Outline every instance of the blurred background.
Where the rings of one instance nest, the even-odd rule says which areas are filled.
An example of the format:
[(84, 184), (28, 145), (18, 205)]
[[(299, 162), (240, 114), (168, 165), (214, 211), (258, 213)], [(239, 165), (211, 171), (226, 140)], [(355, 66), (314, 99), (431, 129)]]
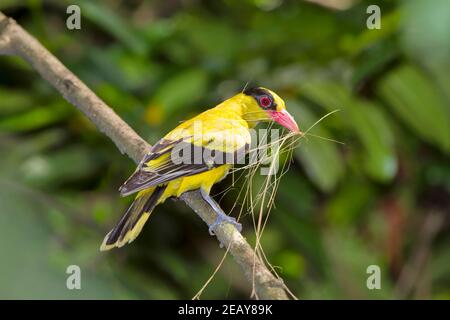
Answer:
[[(275, 207), (261, 240), (266, 254), (293, 293), (302, 299), (450, 299), (450, 235), (449, 231), (450, 149), (450, 2), (445, 0), (373, 1), (341, 0), (288, 1), (284, 0), (207, 1), (193, 0), (145, 1), (135, 0), (75, 1), (1, 0), (0, 10), (13, 18), (40, 41), (151, 144), (177, 124), (241, 90), (246, 83), (268, 87), (282, 95), (303, 130), (332, 110), (341, 110), (321, 122), (310, 133), (342, 141), (344, 145), (312, 137), (303, 140), (295, 150), (293, 164), (280, 183)], [(98, 250), (104, 236), (117, 221), (132, 199), (119, 197), (118, 188), (134, 169), (134, 163), (119, 152), (111, 142), (20, 58), (0, 56), (0, 298), (191, 299), (204, 284), (221, 260), (224, 252), (199, 218), (181, 202), (169, 201), (157, 208), (140, 237), (131, 245), (102, 254)], [(200, 298), (249, 298), (251, 288), (236, 264), (229, 256)], [(81, 290), (66, 289), (66, 267), (77, 264), (82, 271)], [(81, 8), (81, 30), (66, 29), (67, 5), (78, 4)], [(367, 29), (367, 6), (376, 3), (381, 9), (381, 30)], [(369, 290), (366, 286), (368, 265), (381, 267), (381, 290)], [(251, 216), (243, 217), (244, 235), (253, 244), (255, 238)], [(232, 208), (236, 195), (232, 191), (219, 201), (226, 211)], [(232, 183), (229, 178), (213, 190), (218, 194)]]

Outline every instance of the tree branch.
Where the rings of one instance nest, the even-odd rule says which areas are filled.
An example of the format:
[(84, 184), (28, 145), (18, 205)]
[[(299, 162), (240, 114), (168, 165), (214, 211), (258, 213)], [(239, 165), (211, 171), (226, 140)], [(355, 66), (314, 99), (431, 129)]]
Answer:
[[(125, 153), (138, 164), (149, 149), (149, 145), (108, 106), (79, 79), (33, 37), (24, 30), (12, 19), (0, 12), (0, 54), (20, 56), (31, 64), (33, 68), (39, 72), (41, 76), (56, 88), (64, 98), (80, 110), (96, 125), (98, 129), (109, 137), (116, 145), (120, 152)], [(288, 299), (282, 280), (275, 277), (258, 257), (242, 235), (234, 226), (228, 223), (221, 223), (215, 230), (217, 238), (224, 247), (229, 248), (231, 254), (243, 270), (247, 278), (254, 284), (257, 297), (261, 299)], [(190, 191), (183, 194), (180, 198), (189, 206), (209, 225), (215, 221), (216, 215), (212, 209), (200, 196), (197, 192)]]

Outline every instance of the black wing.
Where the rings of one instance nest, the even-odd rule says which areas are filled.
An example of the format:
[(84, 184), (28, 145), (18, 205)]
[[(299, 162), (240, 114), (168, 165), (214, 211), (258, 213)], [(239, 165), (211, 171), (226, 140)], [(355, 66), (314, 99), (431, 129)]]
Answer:
[[(182, 139), (174, 141), (162, 139), (156, 144), (144, 158), (132, 176), (118, 189), (123, 197), (150, 187), (160, 185), (184, 176), (188, 176), (204, 172), (216, 167), (229, 163), (239, 163), (245, 155), (248, 150), (248, 145), (231, 154), (208, 148), (208, 143), (205, 147), (196, 146), (193, 144)], [(213, 140), (209, 144), (213, 146)]]

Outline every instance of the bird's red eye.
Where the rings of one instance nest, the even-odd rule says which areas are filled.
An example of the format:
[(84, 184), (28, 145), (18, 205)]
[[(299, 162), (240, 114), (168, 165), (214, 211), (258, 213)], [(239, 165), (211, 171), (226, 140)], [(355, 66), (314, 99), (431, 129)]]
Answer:
[(270, 98), (267, 96), (262, 96), (260, 99), (260, 103), (261, 107), (266, 108), (270, 106), (272, 102)]

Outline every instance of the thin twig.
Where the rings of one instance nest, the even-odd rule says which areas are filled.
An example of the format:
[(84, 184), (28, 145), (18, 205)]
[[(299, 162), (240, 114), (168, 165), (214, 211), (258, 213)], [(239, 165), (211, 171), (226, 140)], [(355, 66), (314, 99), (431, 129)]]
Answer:
[(414, 288), (419, 281), (421, 276), (424, 276), (424, 271), (429, 257), (431, 245), (434, 239), (441, 229), (445, 219), (444, 214), (438, 211), (436, 212), (432, 212), (428, 213), (421, 224), (421, 229), (419, 233), (418, 242), (414, 252), (408, 262), (404, 266), (399, 277), (394, 291), (397, 299), (406, 299), (412, 293)]
[[(35, 70), (61, 93), (63, 97), (87, 116), (97, 127), (101, 131), (113, 141), (121, 152), (126, 154), (138, 164), (150, 146), (107, 105), (32, 36), (25, 31), (12, 19), (0, 12), (0, 54), (20, 56), (31, 64)], [(249, 281), (254, 281), (257, 296), (262, 299), (289, 299), (283, 287), (283, 282), (275, 277), (266, 267), (264, 263), (260, 260), (240, 232), (232, 224), (220, 224), (215, 231), (217, 238), (225, 248), (230, 247), (229, 251), (236, 261), (241, 267)], [(189, 206), (209, 225), (215, 221), (217, 215), (208, 204), (202, 199), (198, 193), (190, 191), (183, 194), (180, 198)]]

